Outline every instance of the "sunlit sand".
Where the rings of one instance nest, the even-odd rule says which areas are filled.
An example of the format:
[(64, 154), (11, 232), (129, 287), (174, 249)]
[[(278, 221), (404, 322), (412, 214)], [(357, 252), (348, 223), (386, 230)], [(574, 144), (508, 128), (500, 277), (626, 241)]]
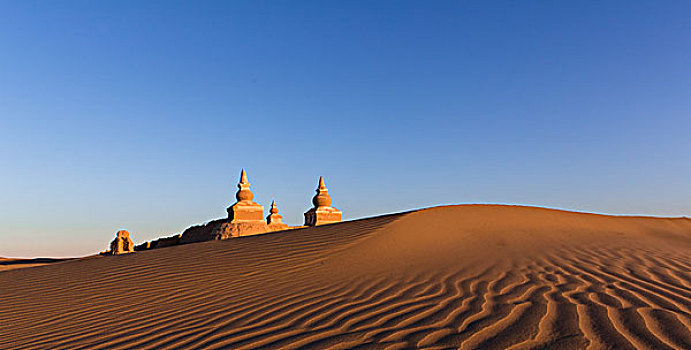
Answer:
[(374, 349), (424, 348), (429, 349), (523, 349), (544, 348), (567, 349), (691, 349), (691, 220), (684, 218), (657, 218), (595, 215), (530, 207), (490, 205), (465, 205), (442, 207), (340, 223), (224, 240), (189, 244), (112, 256), (96, 256), (1, 272), (0, 345), (2, 349)]

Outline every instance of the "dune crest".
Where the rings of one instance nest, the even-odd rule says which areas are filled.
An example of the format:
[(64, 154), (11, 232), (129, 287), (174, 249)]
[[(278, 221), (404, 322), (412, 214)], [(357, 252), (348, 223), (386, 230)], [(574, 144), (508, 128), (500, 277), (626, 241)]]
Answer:
[(684, 218), (657, 218), (596, 215), (529, 207), (490, 205), (466, 205), (441, 207), (271, 234), (177, 246), (125, 255), (84, 258), (47, 266), (1, 272), (0, 349), (255, 349), (404, 349), (408, 348), (511, 349), (555, 348), (570, 349), (691, 349), (691, 220)]

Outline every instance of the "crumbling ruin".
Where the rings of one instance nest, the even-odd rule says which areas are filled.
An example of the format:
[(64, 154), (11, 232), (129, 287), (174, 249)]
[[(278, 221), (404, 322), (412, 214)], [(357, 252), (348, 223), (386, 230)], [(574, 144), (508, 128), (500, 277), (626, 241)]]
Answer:
[(134, 245), (133, 241), (129, 238), (129, 232), (125, 230), (121, 230), (116, 233), (116, 237), (110, 244), (110, 249), (104, 253), (114, 255), (134, 252)]

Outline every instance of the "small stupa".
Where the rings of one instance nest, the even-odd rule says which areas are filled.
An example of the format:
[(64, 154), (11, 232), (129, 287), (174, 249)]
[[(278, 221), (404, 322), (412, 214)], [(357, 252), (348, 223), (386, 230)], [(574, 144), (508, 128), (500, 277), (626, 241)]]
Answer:
[(264, 222), (263, 213), (264, 208), (259, 204), (252, 201), (254, 196), (250, 189), (250, 184), (244, 167), (241, 172), (240, 181), (238, 185), (238, 190), (236, 194), (237, 202), (228, 208), (227, 208), (229, 223), (256, 222)]
[(271, 204), (270, 213), (266, 218), (267, 223), (269, 227), (272, 231), (279, 230), (288, 229), (289, 227), (288, 225), (282, 222), (282, 216), (278, 214), (279, 211), (274, 199)]
[(116, 237), (110, 244), (110, 249), (107, 253), (114, 255), (134, 252), (134, 245), (133, 241), (129, 238), (129, 232), (125, 230), (121, 230), (116, 233)]
[(317, 194), (313, 197), (312, 202), (314, 206), (304, 214), (305, 218), (305, 226), (314, 226), (339, 222), (342, 220), (342, 212), (336, 208), (331, 207), (332, 199), (328, 193), (323, 177), (320, 176), (318, 188), (316, 190)]

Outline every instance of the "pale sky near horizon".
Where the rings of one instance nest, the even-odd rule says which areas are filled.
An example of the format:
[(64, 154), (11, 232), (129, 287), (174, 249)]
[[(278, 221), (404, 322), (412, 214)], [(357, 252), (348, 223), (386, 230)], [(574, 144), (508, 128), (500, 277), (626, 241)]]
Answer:
[(519, 1), (335, 1), (1, 1), (0, 12), (0, 257), (81, 256), (103, 251), (118, 229), (128, 229), (136, 243), (178, 233), (187, 227), (226, 215), (225, 208), (233, 203), (240, 169), (246, 167), (256, 200), (267, 209), (274, 197), (287, 223), (297, 225), (308, 208), (320, 175), (324, 175), (335, 205), (350, 219), (442, 204), (463, 203), (505, 203), (544, 206), (600, 213), (691, 216), (691, 2), (685, 1)]

